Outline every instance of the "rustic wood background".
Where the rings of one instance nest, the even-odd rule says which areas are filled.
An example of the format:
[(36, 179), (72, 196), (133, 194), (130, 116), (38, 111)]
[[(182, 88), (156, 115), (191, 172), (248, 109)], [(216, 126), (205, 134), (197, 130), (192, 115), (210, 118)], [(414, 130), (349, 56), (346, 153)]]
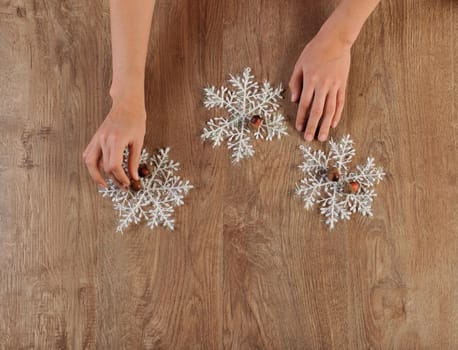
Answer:
[(268, 1), (158, 0), (150, 43), (147, 76), (148, 129), (144, 145), (150, 150), (171, 145), (171, 156), (182, 163), (181, 173), (196, 186), (176, 215), (178, 224), (175, 232), (135, 227), (123, 235), (115, 233), (115, 215), (109, 201), (98, 195), (82, 161), (82, 152), (110, 107), (109, 89), (111, 68), (108, 1), (0, 0), (0, 181), (3, 187), (0, 197), (0, 349), (424, 349), (458, 349), (457, 111), (458, 77), (457, 57), (458, 1), (448, 0), (383, 0), (368, 21), (353, 49), (351, 72), (343, 121), (333, 135), (351, 134), (356, 143), (358, 161), (371, 153), (389, 174), (379, 187), (372, 220), (356, 216), (329, 233), (316, 211), (307, 212), (291, 192), (301, 175), (299, 169), (301, 136), (292, 129), (296, 106), (285, 100), (284, 107), (289, 119), (290, 136), (280, 141), (256, 144), (257, 156), (233, 167), (226, 148), (213, 149), (199, 140), (199, 132), (211, 114), (201, 106), (201, 88), (210, 83), (221, 85), (227, 76), (249, 65), (257, 76), (287, 85), (296, 58), (332, 10), (332, 3), (309, 0)]

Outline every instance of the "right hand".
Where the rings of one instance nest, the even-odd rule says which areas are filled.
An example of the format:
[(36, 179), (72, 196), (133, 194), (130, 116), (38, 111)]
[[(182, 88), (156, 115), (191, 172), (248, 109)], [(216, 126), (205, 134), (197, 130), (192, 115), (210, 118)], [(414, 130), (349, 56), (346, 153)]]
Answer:
[[(307, 44), (297, 62), (289, 84), (291, 90), (293, 102), (299, 102), (296, 120), (296, 127), (299, 132), (304, 132), (304, 139), (311, 142), (321, 119), (320, 133), (318, 139), (323, 142), (327, 140), (330, 127), (335, 128), (340, 120), (344, 104), (345, 92), (350, 66), (350, 45), (339, 42), (337, 35), (323, 30)], [(305, 118), (309, 111), (309, 119)]]
[(93, 180), (99, 185), (106, 188), (107, 184), (102, 174), (102, 170), (109, 177), (121, 188), (125, 190), (129, 189), (130, 181), (122, 166), (123, 160), (123, 151), (127, 145), (129, 149), (128, 170), (132, 179), (139, 180), (138, 169), (140, 156), (143, 145), (146, 128), (146, 114), (144, 103), (140, 102), (136, 99), (119, 101), (114, 99), (112, 107), (109, 113), (94, 135), (83, 153), (83, 158)]

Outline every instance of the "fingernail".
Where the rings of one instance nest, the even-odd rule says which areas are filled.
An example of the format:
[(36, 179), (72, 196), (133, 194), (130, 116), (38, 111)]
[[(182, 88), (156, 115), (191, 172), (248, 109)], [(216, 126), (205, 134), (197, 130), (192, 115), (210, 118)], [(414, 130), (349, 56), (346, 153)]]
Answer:
[(306, 141), (312, 141), (313, 137), (314, 136), (310, 134), (306, 134), (306, 139), (305, 137)]
[(291, 102), (295, 102), (296, 100), (296, 94), (292, 94), (291, 97)]
[(303, 124), (301, 124), (296, 127), (297, 129), (297, 131), (302, 131), (303, 127)]
[(327, 135), (326, 134), (322, 134), (319, 136), (319, 140), (323, 142), (324, 141), (326, 140)]
[(333, 128), (335, 128), (337, 123), (335, 122), (333, 122), (331, 126)]

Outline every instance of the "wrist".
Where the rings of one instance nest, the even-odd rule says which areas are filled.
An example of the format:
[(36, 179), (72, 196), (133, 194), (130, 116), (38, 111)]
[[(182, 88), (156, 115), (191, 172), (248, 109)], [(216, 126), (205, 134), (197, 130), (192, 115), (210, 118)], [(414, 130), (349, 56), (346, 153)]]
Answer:
[(112, 82), (110, 90), (110, 95), (112, 98), (116, 98), (119, 96), (129, 95), (140, 96), (144, 96), (144, 88), (145, 74), (144, 69), (135, 69), (132, 65), (127, 68), (125, 67), (113, 67), (113, 75)]
[(133, 116), (140, 119), (145, 120), (146, 118), (146, 112), (144, 94), (144, 90), (142, 89), (135, 90), (123, 87), (124, 88), (119, 89), (113, 86), (110, 90), (110, 95), (112, 99), (112, 110), (116, 110), (121, 112), (120, 114), (124, 116), (129, 118)]
[(109, 115), (113, 118), (118, 119), (133, 121), (139, 121), (146, 122), (146, 112), (145, 105), (140, 101), (129, 99), (115, 99), (115, 97), (112, 101), (111, 111)]
[(344, 38), (340, 36), (338, 31), (336, 32), (335, 28), (325, 25), (323, 26), (313, 39), (308, 43), (306, 47), (316, 52), (319, 52), (326, 57), (330, 59), (342, 56), (344, 54), (349, 54), (353, 43), (351, 40)]
[(350, 49), (356, 40), (363, 25), (365, 20), (365, 17), (352, 10), (346, 6), (346, 2), (342, 1), (341, 3), (323, 25), (317, 34), (317, 37), (331, 43), (335, 46), (344, 49)]
[(114, 80), (110, 88), (109, 93), (114, 103), (124, 103), (140, 105), (145, 105), (144, 90), (144, 84), (143, 80), (139, 81)]

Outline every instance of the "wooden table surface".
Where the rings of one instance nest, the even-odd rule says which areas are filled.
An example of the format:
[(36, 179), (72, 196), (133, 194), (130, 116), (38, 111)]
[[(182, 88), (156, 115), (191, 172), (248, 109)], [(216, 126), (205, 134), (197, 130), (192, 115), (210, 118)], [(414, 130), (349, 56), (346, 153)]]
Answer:
[(109, 200), (99, 196), (80, 155), (110, 108), (111, 62), (108, 3), (88, 0), (73, 1), (1, 0), (0, 5), (0, 181), (3, 187), (0, 196), (0, 349), (426, 349), (458, 349), (458, 253), (457, 186), (458, 2), (451, 0), (383, 0), (365, 26), (352, 51), (352, 63), (343, 120), (332, 136), (351, 134), (357, 146), (356, 162), (371, 154), (387, 171), (386, 180), (378, 186), (373, 219), (356, 215), (329, 232), (315, 209), (307, 212), (291, 192), (301, 176), (299, 145), (305, 143), (293, 128), (296, 106), (288, 102), (288, 91), (283, 106), (288, 118), (289, 136), (280, 141), (256, 143), (256, 156), (233, 167), (226, 147), (214, 148), (199, 141), (200, 131), (212, 113), (202, 107), (202, 88), (208, 84), (223, 85), (228, 73), (236, 73), (250, 65), (257, 77), (286, 85), (297, 57), (333, 9), (334, 3), (305, 0), (276, 1), (158, 0), (152, 28), (146, 80), (148, 120), (145, 146), (150, 150), (170, 145), (172, 158), (182, 163), (181, 173), (196, 186), (176, 213), (176, 231), (135, 226), (123, 235), (115, 233), (116, 217)]

